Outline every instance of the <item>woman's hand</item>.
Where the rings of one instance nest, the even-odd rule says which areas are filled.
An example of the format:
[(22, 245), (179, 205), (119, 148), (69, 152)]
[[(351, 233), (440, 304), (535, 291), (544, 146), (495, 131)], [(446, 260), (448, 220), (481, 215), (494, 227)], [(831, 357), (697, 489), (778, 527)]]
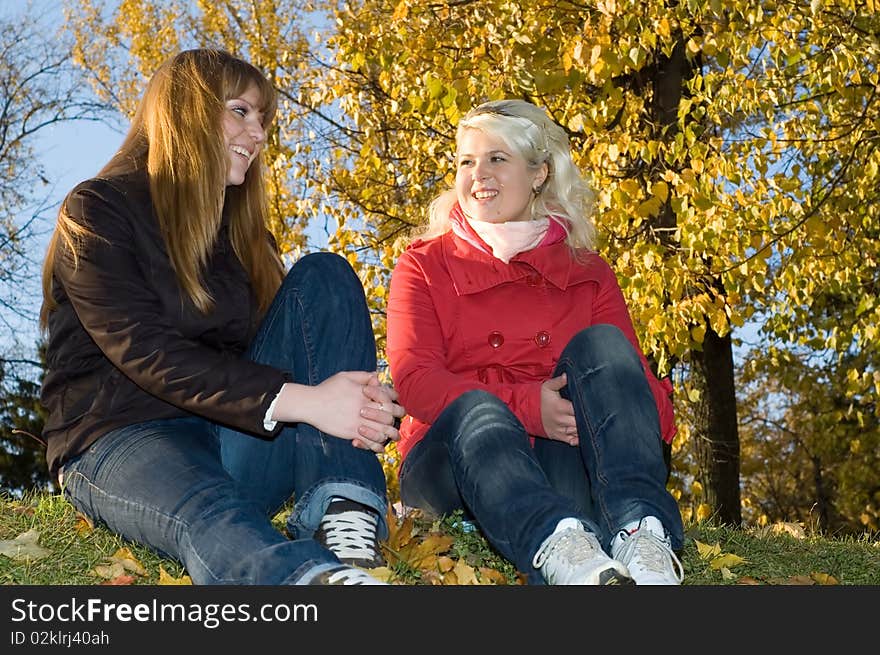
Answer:
[(406, 414), (405, 409), (397, 403), (398, 394), (391, 386), (380, 384), (378, 376), (373, 375), (369, 382), (363, 388), (363, 394), (371, 401), (366, 407), (362, 408), (360, 414), (365, 420), (358, 430), (362, 438), (353, 440), (353, 445), (357, 447), (368, 448), (377, 452), (383, 451), (388, 440), (395, 441), (399, 439), (399, 422)]
[(344, 371), (333, 375), (316, 386), (289, 383), (285, 384), (273, 415), (273, 419), (288, 422), (305, 422), (327, 434), (351, 441), (357, 447), (382, 452), (389, 440), (397, 441), (400, 435), (394, 424), (396, 419), (405, 416), (405, 410), (396, 403), (397, 395), (393, 389), (380, 384), (376, 373), (357, 371)]
[(541, 386), (541, 414), (542, 422), (547, 438), (563, 442), (576, 447), (579, 442), (573, 405), (570, 401), (563, 398), (559, 392), (567, 385), (567, 375), (564, 373), (557, 377), (546, 380)]

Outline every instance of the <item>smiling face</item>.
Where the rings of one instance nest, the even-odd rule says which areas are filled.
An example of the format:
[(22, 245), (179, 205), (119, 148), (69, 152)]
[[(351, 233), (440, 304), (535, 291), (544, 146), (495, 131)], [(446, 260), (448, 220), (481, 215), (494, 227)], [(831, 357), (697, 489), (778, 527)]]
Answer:
[(498, 137), (478, 129), (466, 129), (460, 134), (458, 146), (456, 180), (455, 185), (458, 201), (466, 216), (476, 220), (495, 223), (531, 220), (531, 201), (534, 189), (540, 186), (547, 177), (548, 165), (542, 164), (536, 168), (530, 168), (525, 158)]
[(264, 115), (259, 109), (261, 100), (257, 86), (249, 86), (240, 96), (227, 100), (223, 118), (223, 130), (230, 162), (227, 179), (227, 185), (239, 185), (243, 183), (249, 166), (258, 155), (266, 139), (266, 133), (263, 123)]

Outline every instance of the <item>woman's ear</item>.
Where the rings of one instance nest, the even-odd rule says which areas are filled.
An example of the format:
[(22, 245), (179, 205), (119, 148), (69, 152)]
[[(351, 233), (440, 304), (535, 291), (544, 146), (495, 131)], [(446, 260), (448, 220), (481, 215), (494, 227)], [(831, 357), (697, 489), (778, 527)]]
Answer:
[(533, 181), (532, 187), (534, 192), (539, 193), (547, 179), (549, 173), (549, 169), (548, 164), (544, 161), (539, 169)]

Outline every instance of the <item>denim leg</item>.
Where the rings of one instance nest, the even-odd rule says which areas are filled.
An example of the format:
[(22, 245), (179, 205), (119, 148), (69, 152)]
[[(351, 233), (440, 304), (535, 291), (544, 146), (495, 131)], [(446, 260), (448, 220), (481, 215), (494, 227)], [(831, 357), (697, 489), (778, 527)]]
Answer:
[(504, 403), (491, 393), (475, 390), (463, 394), (446, 408), (421, 441), (416, 444), (405, 459), (400, 476), (401, 496), (407, 504), (427, 503), (429, 511), (445, 513), (461, 504), (471, 512), (484, 536), (534, 584), (543, 584), (543, 578), (532, 565), (532, 558), (542, 542), (563, 517), (578, 517), (591, 530), (596, 529), (570, 500), (553, 489), (534, 454), (524, 427)]
[(638, 354), (620, 330), (615, 326), (600, 324), (585, 329), (574, 336), (562, 353), (555, 375), (565, 372), (568, 378), (567, 395), (573, 403), (577, 422), (581, 456), (588, 476), (593, 503), (592, 517), (602, 530), (599, 536), (603, 547), (608, 547), (611, 539), (623, 525), (647, 515), (657, 516), (669, 532), (674, 549), (681, 549), (683, 542), (683, 527), (678, 505), (665, 486), (667, 471), (662, 452), (659, 419), (654, 398), (647, 381)]
[[(361, 282), (345, 259), (335, 254), (323, 252), (303, 256), (288, 273), (246, 354), (253, 360), (289, 371), (297, 383), (315, 385), (342, 370), (376, 371), (376, 351), (372, 325)], [(292, 494), (297, 501), (287, 524), (295, 537), (310, 537), (316, 529), (332, 496), (343, 496), (376, 509), (380, 517), (379, 536), (385, 538), (386, 486), (383, 470), (375, 452), (353, 447), (350, 441), (327, 435), (307, 423), (286, 426), (274, 440), (264, 440), (227, 428), (218, 429), (223, 465), (247, 496), (253, 499), (268, 513), (276, 512)]]
[[(581, 514), (591, 518), (595, 516), (595, 509), (592, 499), (589, 478), (578, 448), (559, 441), (543, 438), (536, 438), (534, 442), (534, 452), (552, 487), (559, 493), (574, 502)], [(567, 392), (563, 388), (562, 395), (568, 399)]]
[(80, 456), (64, 466), (64, 492), (79, 510), (130, 540), (143, 544), (182, 563), (195, 584), (238, 584), (261, 585), (294, 584), (303, 573), (313, 568), (337, 565), (339, 560), (313, 540), (290, 541), (274, 528), (262, 508), (239, 494), (234, 481), (223, 470), (213, 426), (199, 417), (151, 421), (118, 429), (105, 435)]

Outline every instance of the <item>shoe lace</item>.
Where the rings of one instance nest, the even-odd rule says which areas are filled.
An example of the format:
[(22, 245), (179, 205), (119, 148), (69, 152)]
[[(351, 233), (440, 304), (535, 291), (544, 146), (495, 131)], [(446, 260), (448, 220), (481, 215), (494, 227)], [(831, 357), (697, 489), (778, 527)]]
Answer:
[(326, 582), (331, 585), (381, 585), (383, 583), (364, 571), (356, 568), (344, 568), (329, 575)]
[(569, 528), (547, 538), (533, 558), (533, 565), (536, 569), (542, 567), (554, 554), (558, 557), (565, 560), (570, 566), (576, 566), (593, 558), (598, 548), (598, 543), (585, 532), (574, 528)]
[(377, 556), (377, 544), (376, 537), (378, 520), (377, 516), (366, 511), (360, 510), (349, 510), (325, 515), (321, 522), (320, 527), (324, 532), (326, 545), (340, 558), (371, 558)]
[(615, 558), (630, 565), (636, 563), (644, 569), (657, 573), (666, 573), (670, 568), (680, 584), (684, 578), (683, 566), (672, 549), (667, 538), (662, 538), (646, 529), (641, 529), (631, 536), (622, 531), (621, 536), (625, 540), (621, 549)]

